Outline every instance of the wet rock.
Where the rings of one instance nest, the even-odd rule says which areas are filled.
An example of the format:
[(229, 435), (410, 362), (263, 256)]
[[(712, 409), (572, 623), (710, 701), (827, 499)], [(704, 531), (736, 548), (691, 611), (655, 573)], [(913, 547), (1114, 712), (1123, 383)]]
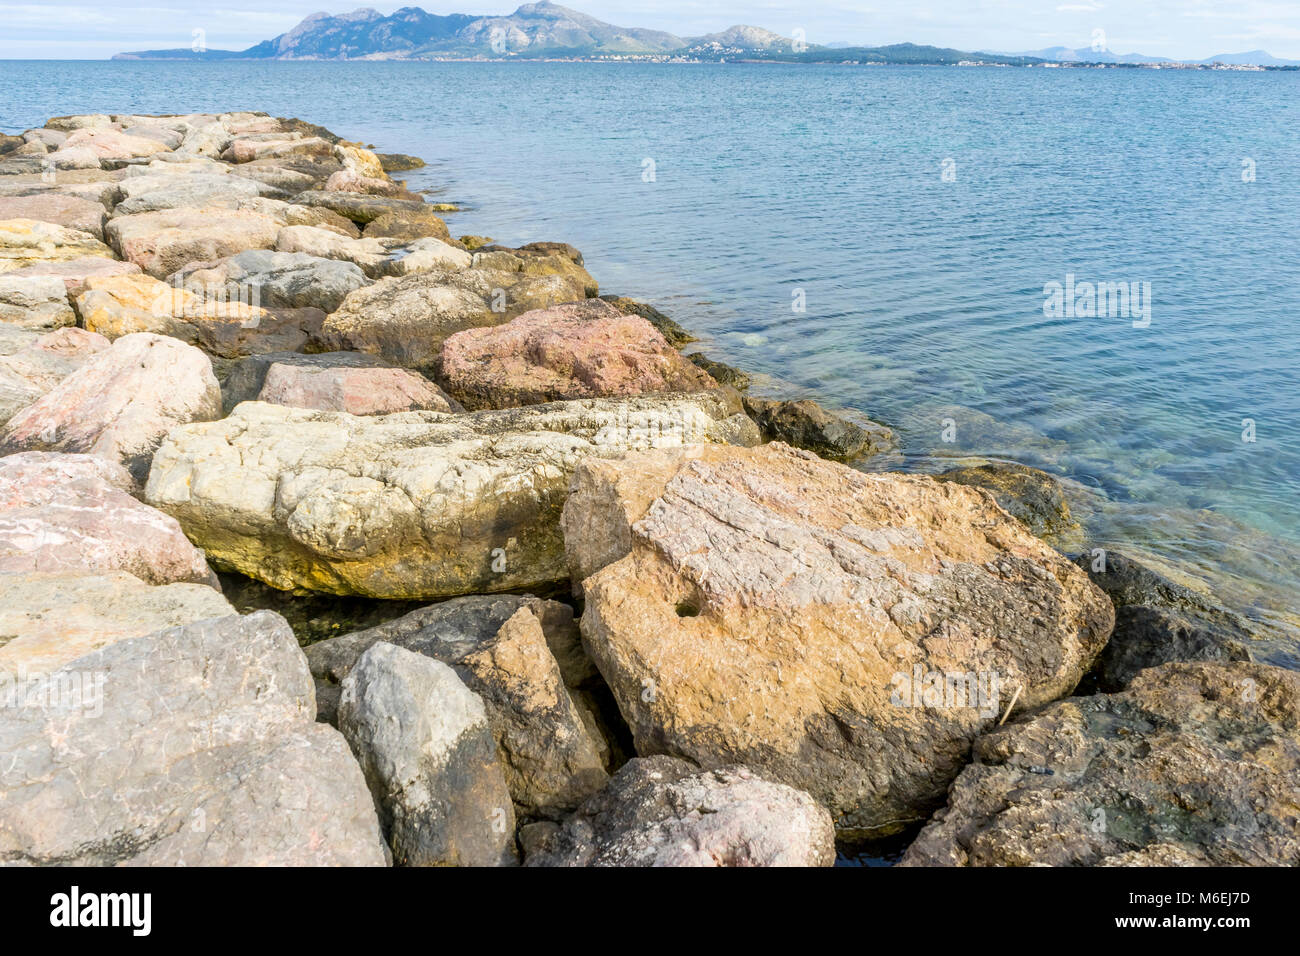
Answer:
[(954, 482), (987, 490), (1007, 512), (1024, 523), (1036, 536), (1048, 538), (1079, 530), (1074, 520), (1060, 482), (1052, 476), (1037, 469), (1010, 462), (991, 462), (981, 465), (951, 469), (935, 476), (937, 480)]
[(1206, 596), (1173, 582), (1119, 552), (1107, 551), (1100, 555), (1084, 554), (1075, 562), (1088, 573), (1093, 582), (1110, 596), (1116, 608), (1116, 627), (1089, 680), (1102, 692), (1121, 691), (1141, 671), (1170, 661), (1250, 661), (1254, 631), (1247, 621)]
[(127, 571), (149, 584), (188, 582), (219, 586), (202, 553), (191, 545), (174, 519), (133, 499), (131, 476), (119, 465), (86, 455), (32, 452), (0, 458), (0, 573), (46, 573)]
[(377, 153), (382, 169), (387, 172), (407, 171), (422, 168), (426, 165), (425, 161), (415, 156), (397, 153)]
[(828, 412), (812, 400), (788, 401), (769, 400), (746, 395), (743, 400), (745, 410), (752, 417), (769, 440), (783, 442), (812, 452), (833, 461), (850, 461), (889, 451), (897, 444), (894, 433), (884, 425), (868, 421), (860, 425), (842, 416)]
[(0, 860), (10, 863), (96, 865), (383, 865), (387, 858), (371, 800), (361, 773), (337, 730), (313, 721), (313, 686), (289, 626), (273, 614), (263, 613), (244, 618), (224, 617), (118, 642), (71, 662), (48, 679), (53, 687), (79, 689), (48, 695), (44, 706), (10, 707), (0, 726), (0, 749), (13, 756), (0, 779)]
[(516, 862), (513, 810), (482, 701), (444, 664), (383, 642), (369, 647), (343, 683), (339, 704), (339, 725), (360, 764), (380, 816), (381, 825), (399, 866), (500, 866)]
[(605, 787), (559, 827), (525, 828), (526, 866), (695, 866), (712, 867), (831, 866), (835, 859), (834, 831), (829, 814), (804, 792), (762, 779), (742, 766), (702, 771), (686, 761), (662, 755), (630, 760)]
[(558, 518), (573, 467), (585, 455), (619, 456), (633, 449), (710, 442), (728, 411), (716, 396), (702, 395), (677, 398), (577, 401), (522, 409), (451, 416), (429, 411), (362, 417), (244, 402), (224, 421), (173, 429), (154, 459), (145, 500), (178, 518), (187, 533), (214, 561), (275, 586), (393, 599), (427, 599), (539, 586), (566, 576)]
[(564, 399), (606, 397), (703, 390), (716, 387), (714, 380), (671, 348), (650, 324), (637, 316), (625, 316), (609, 304), (595, 299), (528, 312), (499, 327), (464, 330), (447, 338), (439, 362), (439, 381), (468, 408), (514, 407)]
[(11, 272), (0, 274), (0, 322), (10, 323), (25, 328), (41, 330), (54, 329), (75, 324), (76, 316), (69, 303), (65, 285), (57, 277), (47, 276), (21, 275)]
[(1137, 675), (1126, 692), (1062, 700), (978, 740), (974, 761), (954, 782), (947, 803), (904, 854), (901, 865), (1038, 866), (1154, 865), (1295, 866), (1300, 860), (1294, 796), (1300, 783), (1300, 674), (1255, 663), (1170, 663)]
[(1034, 707), (1071, 692), (1104, 644), (1113, 623), (1113, 607), (1085, 575), (977, 491), (919, 476), (864, 474), (779, 444), (746, 450), (723, 447), (657, 451), (608, 462), (586, 460), (577, 467), (562, 522), (571, 571), (586, 597), (583, 642), (616, 698), (640, 753), (661, 751), (713, 767), (737, 763), (816, 796), (849, 838), (884, 837), (925, 816), (963, 766), (972, 740), (996, 721), (1018, 687), (1020, 707)]
[(319, 683), (331, 684), (344, 681), (363, 652), (382, 641), (438, 660), (452, 667), (470, 690), (482, 697), (513, 801), (523, 815), (552, 817), (576, 807), (607, 780), (608, 746), (577, 689), (595, 674), (581, 647), (571, 608), (538, 598), (501, 595), (462, 597), (416, 611), (373, 628), (318, 643), (307, 648), (308, 662)]
[(169, 431), (181, 424), (218, 418), (221, 412), (220, 391), (207, 357), (200, 351), (171, 338), (141, 333), (126, 336), (96, 355), (33, 404), (14, 415), (0, 431), (0, 455), (26, 451), (56, 451), (91, 454), (123, 465), (137, 481), (143, 481), (155, 449)]
[(687, 356), (687, 359), (706, 372), (718, 383), (742, 391), (747, 390), (751, 384), (751, 378), (749, 374), (739, 369), (721, 362), (710, 359), (702, 353), (697, 352)]
[(675, 348), (680, 348), (684, 345), (698, 340), (676, 322), (654, 307), (623, 296), (611, 295), (602, 295), (601, 299), (609, 303), (625, 314), (637, 315), (649, 321), (664, 337), (667, 342)]

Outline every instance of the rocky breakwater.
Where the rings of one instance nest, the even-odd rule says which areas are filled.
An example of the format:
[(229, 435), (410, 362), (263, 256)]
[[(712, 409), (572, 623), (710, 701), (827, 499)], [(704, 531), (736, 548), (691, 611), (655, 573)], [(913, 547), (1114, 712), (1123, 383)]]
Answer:
[[(692, 335), (651, 305), (600, 292), (576, 248), (552, 241), (511, 247), (451, 233), (437, 209), (388, 173), (416, 167), (301, 121), (250, 113), (69, 116), (0, 143), (0, 753), (0, 863), (693, 866), (830, 865), (836, 845), (927, 823), (908, 863), (1295, 862), (1294, 812), (1279, 795), (1296, 789), (1294, 676), (1250, 662), (1248, 625), (1117, 555), (1107, 572), (1070, 561), (1039, 538), (1076, 532), (1052, 478), (1004, 463), (931, 477), (880, 473), (897, 439), (887, 427), (810, 402), (753, 396), (750, 376), (702, 354), (681, 355)], [(306, 649), (269, 605), (325, 620)], [(1099, 806), (1113, 830), (1073, 834)], [(1069, 848), (1037, 839), (1045, 823), (1068, 835)]]

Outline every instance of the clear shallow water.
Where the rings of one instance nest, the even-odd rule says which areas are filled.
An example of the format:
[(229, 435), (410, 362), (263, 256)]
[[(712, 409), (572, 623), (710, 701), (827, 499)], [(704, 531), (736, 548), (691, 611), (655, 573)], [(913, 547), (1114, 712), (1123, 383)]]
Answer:
[[(454, 233), (486, 234), (509, 244), (552, 238), (577, 244), (603, 289), (648, 299), (701, 335), (713, 355), (766, 376), (762, 387), (865, 412), (899, 430), (904, 456), (889, 465), (933, 470), (962, 455), (1005, 457), (1069, 478), (1088, 547), (1125, 547), (1215, 588), (1223, 599), (1282, 629), (1295, 627), (1300, 567), (1300, 74), (1123, 71), (599, 64), (184, 64), (0, 62), (0, 130), (18, 131), (65, 113), (262, 109), (323, 124), (341, 135), (425, 158), (431, 165), (405, 178), (470, 208), (448, 219)], [(1136, 330), (1129, 318), (1045, 318), (1043, 286), (1070, 273), (1081, 281), (1151, 283), (1151, 327)], [(1284, 637), (1261, 656), (1295, 665), (1294, 643)], [(1241, 441), (1245, 418), (1254, 419), (1257, 441)], [(1245, 158), (1255, 161), (1256, 182), (1241, 181)], [(804, 290), (806, 312), (791, 311), (794, 290)], [(941, 176), (945, 158), (955, 163), (955, 182)], [(645, 159), (655, 162), (655, 182), (644, 182)]]

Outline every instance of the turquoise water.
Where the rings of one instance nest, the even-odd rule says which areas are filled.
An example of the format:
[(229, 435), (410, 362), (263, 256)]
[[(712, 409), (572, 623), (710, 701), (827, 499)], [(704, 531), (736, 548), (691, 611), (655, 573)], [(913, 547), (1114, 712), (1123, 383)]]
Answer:
[[(1068, 478), (1086, 532), (1079, 547), (1125, 547), (1216, 589), (1225, 600), (1278, 628), (1293, 628), (1300, 580), (1300, 318), (1300, 74), (741, 65), (275, 63), (221, 64), (0, 62), (0, 129), (13, 132), (71, 112), (174, 112), (246, 108), (304, 117), (346, 136), (430, 161), (408, 181), (469, 207), (448, 220), (455, 233), (487, 234), (506, 243), (557, 238), (577, 244), (604, 290), (645, 297), (706, 338), (708, 352), (766, 376), (763, 387), (865, 412), (900, 431), (904, 455), (889, 466), (933, 470), (962, 455), (1005, 456)], [(1043, 286), (1070, 274), (1083, 281), (1150, 283), (1150, 326), (1136, 329), (1131, 317), (1046, 317)], [(1295, 662), (1289, 639), (1262, 656)], [(1255, 442), (1243, 441), (1244, 419), (1254, 420)], [(1256, 181), (1243, 182), (1244, 160), (1252, 161)], [(807, 309), (791, 308), (800, 289)]]

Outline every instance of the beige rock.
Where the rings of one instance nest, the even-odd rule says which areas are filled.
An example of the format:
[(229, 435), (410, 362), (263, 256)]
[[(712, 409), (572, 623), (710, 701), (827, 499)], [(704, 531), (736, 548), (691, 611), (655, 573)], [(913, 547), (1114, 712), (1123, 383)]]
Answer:
[(54, 276), (35, 276), (26, 274), (24, 269), (22, 275), (17, 272), (0, 273), (0, 321), (31, 329), (53, 329), (75, 324), (76, 317), (68, 300), (65, 284)]
[(53, 224), (30, 219), (11, 219), (0, 221), (0, 274), (32, 265), (60, 262), (88, 257), (112, 257), (112, 252), (108, 247), (88, 233)]
[(928, 815), (966, 761), (972, 739), (996, 722), (1019, 687), (1018, 707), (1032, 708), (1070, 693), (1103, 646), (1115, 619), (1110, 601), (1078, 570), (979, 492), (917, 476), (861, 473), (777, 443), (747, 450), (720, 447), (659, 451), (615, 461), (585, 460), (576, 469), (562, 524), (572, 574), (585, 594), (584, 644), (614, 693), (640, 753), (669, 753), (711, 768), (737, 762), (814, 795), (849, 837), (884, 836)]
[(71, 133), (63, 145), (63, 149), (90, 148), (102, 159), (116, 160), (150, 156), (170, 149), (167, 145), (153, 138), (129, 134), (124, 131), (100, 128), (82, 128)]
[[(113, 218), (106, 226), (106, 236), (121, 258), (136, 263), (146, 273), (156, 278), (165, 278), (191, 262), (218, 260), (248, 249), (269, 249), (274, 247), (280, 224), (274, 217), (244, 209), (225, 209), (208, 207), (171, 209)], [(252, 200), (263, 203), (268, 200)]]

